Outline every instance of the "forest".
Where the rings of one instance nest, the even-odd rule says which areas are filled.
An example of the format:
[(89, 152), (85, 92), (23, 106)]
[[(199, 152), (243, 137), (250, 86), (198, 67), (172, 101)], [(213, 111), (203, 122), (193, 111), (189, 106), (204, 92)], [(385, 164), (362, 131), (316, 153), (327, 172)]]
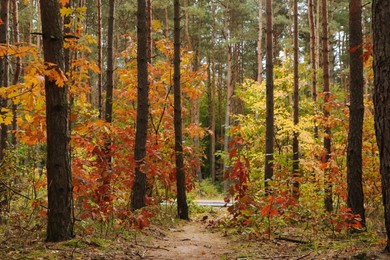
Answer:
[(390, 252), (390, 0), (275, 0), (0, 0), (0, 259), (389, 259)]

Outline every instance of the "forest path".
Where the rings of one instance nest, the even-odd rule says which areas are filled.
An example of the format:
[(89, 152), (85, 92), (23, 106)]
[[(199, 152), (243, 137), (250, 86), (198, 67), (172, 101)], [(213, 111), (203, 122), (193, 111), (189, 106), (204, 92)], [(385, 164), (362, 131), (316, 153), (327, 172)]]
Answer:
[(153, 246), (149, 247), (145, 254), (144, 259), (184, 259), (188, 260), (193, 259), (234, 259), (231, 258), (234, 253), (230, 246), (231, 241), (220, 233), (209, 230), (200, 222), (188, 221), (174, 229), (170, 229), (165, 237), (157, 238), (152, 241)]

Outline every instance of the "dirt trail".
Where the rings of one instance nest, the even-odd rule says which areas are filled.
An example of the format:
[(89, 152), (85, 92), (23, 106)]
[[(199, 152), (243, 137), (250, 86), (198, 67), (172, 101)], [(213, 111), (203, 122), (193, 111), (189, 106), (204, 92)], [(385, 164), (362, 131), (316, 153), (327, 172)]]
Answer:
[(183, 225), (168, 232), (165, 237), (157, 239), (153, 242), (153, 247), (149, 247), (145, 255), (145, 259), (181, 259), (189, 260), (192, 259), (230, 259), (228, 255), (232, 256), (233, 252), (229, 243), (231, 243), (228, 239), (224, 237), (219, 233), (212, 233), (212, 231), (208, 230), (199, 222), (188, 222)]

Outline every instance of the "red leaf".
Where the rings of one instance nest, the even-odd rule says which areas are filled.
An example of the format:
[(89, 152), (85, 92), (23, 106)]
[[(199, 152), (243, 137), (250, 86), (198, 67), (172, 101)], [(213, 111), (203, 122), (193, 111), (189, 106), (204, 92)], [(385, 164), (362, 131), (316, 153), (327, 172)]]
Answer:
[(349, 52), (352, 53), (356, 52), (360, 47), (362, 47), (363, 44), (360, 44), (356, 46), (350, 48)]
[(264, 216), (268, 216), (268, 215), (270, 212), (271, 207), (272, 206), (268, 205), (264, 207), (263, 207), (261, 211), (261, 215)]

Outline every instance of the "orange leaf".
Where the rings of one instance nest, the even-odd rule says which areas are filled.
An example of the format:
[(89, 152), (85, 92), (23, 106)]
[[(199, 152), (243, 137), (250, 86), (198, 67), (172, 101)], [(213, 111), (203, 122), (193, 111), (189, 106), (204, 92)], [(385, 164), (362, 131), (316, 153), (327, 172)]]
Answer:
[(62, 6), (64, 6), (69, 3), (69, 0), (59, 0)]

